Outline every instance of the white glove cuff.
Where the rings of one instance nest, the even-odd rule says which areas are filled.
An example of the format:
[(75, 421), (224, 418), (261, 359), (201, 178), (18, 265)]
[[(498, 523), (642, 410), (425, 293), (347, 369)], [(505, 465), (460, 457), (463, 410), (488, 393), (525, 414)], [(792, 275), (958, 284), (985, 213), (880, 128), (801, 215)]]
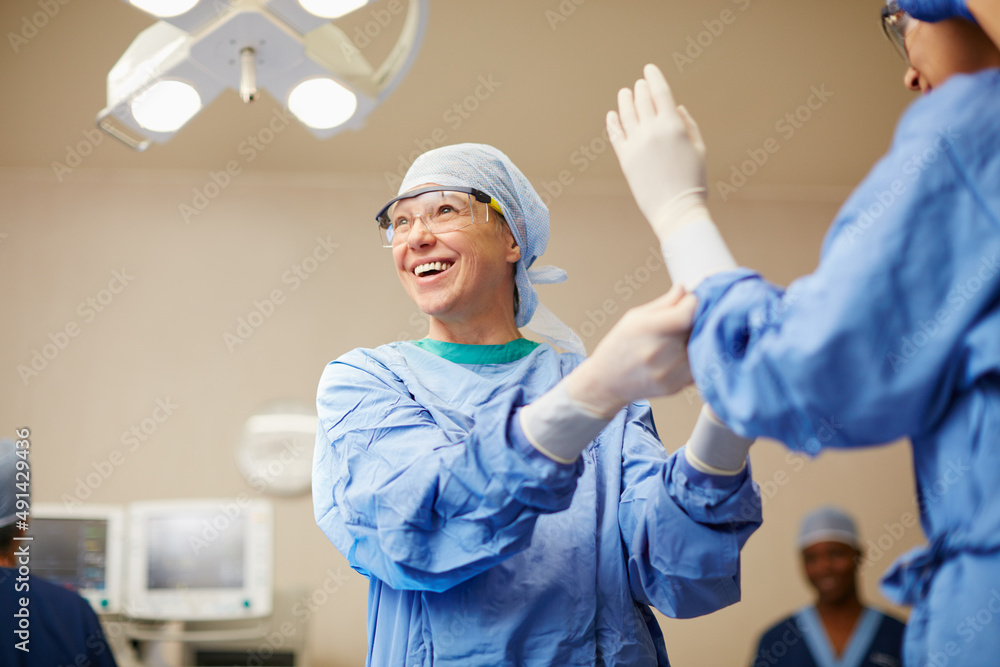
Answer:
[(698, 421), (685, 448), (685, 457), (692, 467), (706, 474), (731, 476), (741, 473), (745, 466), (749, 449), (755, 440), (743, 438), (733, 433), (715, 417), (706, 403), (702, 408)]
[(692, 291), (706, 278), (716, 273), (737, 268), (737, 264), (714, 223), (709, 216), (706, 208), (701, 219), (684, 225), (667, 238), (661, 237), (661, 246), (667, 268), (673, 282), (682, 284), (687, 291)]
[(533, 446), (548, 457), (560, 463), (573, 463), (580, 454), (610, 421), (595, 414), (569, 396), (564, 380), (536, 400), (519, 411), (520, 426), (526, 437)]
[(650, 222), (653, 229), (661, 241), (667, 239), (683, 227), (690, 223), (707, 217), (710, 218), (706, 204), (706, 191), (704, 187), (694, 187), (680, 192), (663, 205)]

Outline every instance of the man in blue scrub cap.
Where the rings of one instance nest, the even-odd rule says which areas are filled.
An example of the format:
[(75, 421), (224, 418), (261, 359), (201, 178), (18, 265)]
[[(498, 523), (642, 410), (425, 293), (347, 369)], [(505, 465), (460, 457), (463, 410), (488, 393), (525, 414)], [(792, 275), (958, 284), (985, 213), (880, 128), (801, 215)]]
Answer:
[(905, 625), (898, 620), (862, 603), (857, 586), (858, 565), (861, 555), (857, 531), (853, 519), (838, 507), (826, 506), (813, 511), (802, 520), (798, 542), (801, 552), (804, 574), (816, 594), (816, 602), (783, 619), (763, 633), (751, 667), (897, 667), (902, 664), (901, 647)]
[[(705, 206), (704, 148), (692, 119), (675, 104), (661, 73), (651, 64), (633, 90), (619, 92), (619, 112), (607, 117), (614, 146), (636, 200), (660, 238), (672, 277), (694, 292), (699, 302), (688, 350), (693, 374), (703, 397), (731, 429), (747, 437), (768, 436), (815, 455), (824, 447), (860, 447), (911, 438), (922, 525), (930, 543), (899, 560), (883, 581), (885, 592), (899, 603), (914, 605), (903, 648), (906, 665), (996, 665), (1000, 654), (1000, 264), (1000, 1), (939, 2), (904, 0), (883, 10), (883, 26), (909, 63), (904, 84), (923, 93), (900, 120), (891, 149), (843, 206), (826, 238), (818, 270), (783, 289), (765, 282), (758, 273), (736, 267)], [(905, 9), (934, 22), (915, 20)]]
[(24, 472), (27, 450), (18, 447), (16, 441), (0, 437), (0, 639), (0, 664), (4, 667), (54, 667), (63, 666), (116, 667), (116, 662), (95, 612), (79, 594), (30, 574), (32, 542), (14, 539), (25, 536), (26, 531), (19, 517), (25, 514), (24, 503), (18, 503), (18, 495), (23, 493), (25, 480), (31, 481)]
[[(671, 394), (690, 382), (685, 349), (694, 301), (679, 288), (627, 313), (587, 359), (577, 336), (540, 303), (533, 284), (565, 281), (562, 270), (534, 265), (549, 240), (548, 210), (528, 181), (503, 153), (486, 145), (464, 144), (432, 150), (413, 163), (397, 196), (377, 214), (378, 226), (404, 289), (431, 321), (428, 338), (351, 351), (325, 367), (318, 390), (319, 425), (314, 459), (313, 490), (316, 522), (354, 568), (369, 578), (367, 665), (500, 666), (669, 665), (664, 640), (650, 605), (675, 618), (706, 614), (740, 600), (740, 550), (760, 522), (760, 498), (746, 468), (750, 440), (735, 436), (706, 411), (685, 447), (668, 456), (659, 440), (646, 397)], [(524, 339), (518, 328), (523, 326), (568, 351)]]

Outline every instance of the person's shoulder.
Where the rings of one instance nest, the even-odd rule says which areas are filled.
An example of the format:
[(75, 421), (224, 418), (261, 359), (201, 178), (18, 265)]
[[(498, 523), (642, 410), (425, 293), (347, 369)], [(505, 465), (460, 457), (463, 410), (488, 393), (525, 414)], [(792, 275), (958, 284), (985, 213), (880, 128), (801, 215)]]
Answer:
[(405, 341), (398, 341), (373, 348), (365, 348), (361, 347), (350, 350), (330, 362), (324, 367), (323, 374), (324, 379), (337, 374), (347, 372), (353, 369), (370, 373), (387, 368), (393, 363), (403, 357), (408, 349), (411, 353), (419, 348)]
[(541, 343), (536, 350), (536, 353), (544, 358), (551, 357), (558, 360), (563, 371), (562, 375), (566, 375), (586, 360), (585, 356), (577, 353), (565, 351), (560, 352), (547, 343)]
[(51, 607), (59, 609), (61, 613), (67, 613), (73, 611), (86, 616), (97, 616), (88, 602), (76, 592), (36, 575), (32, 574), (29, 580), (30, 591), (33, 599), (44, 598)]
[[(953, 75), (941, 86), (912, 103), (901, 119), (897, 131), (897, 140), (927, 138), (936, 141), (940, 136), (949, 142), (965, 139), (973, 141), (983, 140), (980, 131), (996, 128), (995, 111), (1000, 102), (1000, 69), (988, 69), (973, 73)], [(974, 137), (969, 134), (972, 129), (977, 130)]]
[(397, 341), (378, 346), (374, 348), (358, 347), (344, 353), (330, 362), (327, 366), (339, 363), (356, 365), (370, 359), (379, 360), (401, 355), (405, 348), (415, 349), (414, 345), (407, 341)]
[(761, 644), (765, 643), (773, 637), (780, 637), (790, 630), (794, 632), (798, 632), (798, 625), (795, 614), (791, 614), (782, 618), (764, 630), (761, 634)]
[(901, 633), (905, 630), (906, 622), (898, 618), (881, 610), (876, 609), (875, 611), (881, 616), (881, 625), (883, 630), (887, 629)]

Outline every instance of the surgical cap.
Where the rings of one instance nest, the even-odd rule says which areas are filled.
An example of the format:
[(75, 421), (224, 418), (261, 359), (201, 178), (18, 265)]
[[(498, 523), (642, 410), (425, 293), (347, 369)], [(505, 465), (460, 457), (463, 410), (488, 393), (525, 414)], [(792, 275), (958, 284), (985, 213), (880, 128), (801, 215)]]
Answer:
[(832, 506), (827, 506), (818, 509), (807, 515), (802, 522), (799, 537), (799, 547), (803, 549), (821, 542), (837, 542), (846, 544), (856, 549), (859, 548), (857, 531), (853, 519), (839, 508)]
[(490, 195), (499, 202), (505, 219), (521, 251), (521, 259), (517, 262), (515, 279), (519, 300), (516, 325), (533, 331), (546, 340), (572, 352), (585, 354), (583, 343), (577, 335), (540, 302), (534, 285), (564, 282), (568, 277), (563, 270), (553, 266), (533, 266), (536, 260), (546, 250), (550, 230), (548, 209), (527, 179), (504, 153), (488, 145), (467, 143), (437, 148), (421, 155), (410, 167), (400, 187), (399, 195), (422, 184), (474, 187)]
[(6, 526), (14, 522), (16, 517), (16, 463), (19, 459), (16, 450), (15, 442), (8, 438), (0, 438), (0, 527)]

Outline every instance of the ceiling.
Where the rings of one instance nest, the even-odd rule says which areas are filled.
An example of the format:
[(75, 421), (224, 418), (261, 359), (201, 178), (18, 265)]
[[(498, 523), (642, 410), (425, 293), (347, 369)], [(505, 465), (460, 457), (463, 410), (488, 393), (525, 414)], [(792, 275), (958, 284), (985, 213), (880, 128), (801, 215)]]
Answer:
[[(772, 138), (764, 165), (744, 165), (751, 188), (822, 186), (845, 188), (857, 183), (888, 145), (894, 124), (913, 95), (902, 88), (902, 64), (877, 27), (880, 2), (820, 2), (816, 0), (712, 0), (708, 1), (510, 0), (503, 2), (432, 0), (425, 42), (408, 76), (359, 132), (346, 132), (321, 142), (293, 121), (250, 159), (243, 143), (266, 127), (279, 105), (268, 96), (247, 107), (234, 91), (226, 91), (168, 142), (138, 154), (107, 137), (81, 159), (84, 169), (218, 170), (235, 158), (249, 170), (378, 175), (400, 171), (422, 147), (466, 141), (487, 142), (504, 150), (541, 189), (567, 171), (582, 182), (621, 181), (619, 168), (602, 136), (605, 113), (614, 106), (617, 89), (634, 81), (646, 61), (660, 64), (681, 101), (699, 122), (709, 148), (709, 176), (713, 189), (755, 154)], [(105, 75), (134, 38), (152, 19), (121, 0), (2, 0), (0, 22), (6, 43), (0, 49), (0, 87), (3, 91), (0, 167), (54, 169), (92, 131), (95, 115), (105, 104)], [(377, 60), (394, 38), (404, 14), (389, 15), (387, 0), (359, 10), (343, 24), (349, 36), (391, 16), (378, 38), (360, 51)], [(52, 17), (39, 15), (45, 5), (59, 9)], [(12, 43), (11, 33), (31, 37)], [(26, 28), (34, 18), (41, 28)]]

